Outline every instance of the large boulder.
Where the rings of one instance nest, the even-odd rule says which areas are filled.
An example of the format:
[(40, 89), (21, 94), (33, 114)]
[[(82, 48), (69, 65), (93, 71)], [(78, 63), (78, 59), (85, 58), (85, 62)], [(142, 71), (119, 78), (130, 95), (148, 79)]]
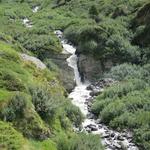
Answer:
[(104, 71), (108, 70), (113, 66), (113, 62), (110, 60), (106, 60), (108, 61), (103, 62), (100, 60), (96, 60), (93, 56), (89, 55), (79, 54), (78, 59), (78, 66), (81, 77), (81, 78), (84, 82), (84, 80), (90, 80), (88, 81), (93, 82), (95, 81), (101, 77)]

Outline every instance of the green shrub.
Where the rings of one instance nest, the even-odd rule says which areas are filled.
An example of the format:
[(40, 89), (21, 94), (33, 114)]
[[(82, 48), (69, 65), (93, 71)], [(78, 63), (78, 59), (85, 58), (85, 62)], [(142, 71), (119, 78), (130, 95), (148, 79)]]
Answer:
[(6, 88), (7, 90), (14, 91), (23, 91), (25, 88), (25, 86), (18, 77), (17, 74), (16, 75), (13, 71), (7, 70), (0, 70), (0, 79), (1, 85), (0, 87), (2, 88)]
[(25, 94), (21, 93), (18, 92), (17, 94), (13, 96), (11, 100), (8, 102), (7, 106), (2, 109), (1, 112), (1, 118), (3, 118), (3, 120), (9, 121), (13, 121), (17, 119), (22, 118), (24, 117), (24, 113), (26, 112), (24, 112), (27, 106), (29, 96), (28, 98)]
[(79, 127), (81, 124), (83, 120), (83, 116), (79, 108), (75, 106), (70, 103), (69, 105), (69, 102), (65, 109), (66, 113), (66, 115), (76, 127)]
[(105, 74), (105, 77), (109, 77), (114, 79), (117, 80), (121, 81), (122, 80), (133, 78), (142, 78), (142, 73), (146, 72), (144, 70), (144, 69), (139, 66), (135, 65), (133, 65), (125, 63), (125, 64), (118, 65), (114, 67), (112, 67), (109, 73)]
[(110, 98), (99, 100), (102, 98), (100, 96), (96, 98), (96, 102), (93, 103), (91, 110), (94, 114), (98, 116), (100, 113), (104, 108), (104, 107), (108, 105), (110, 101), (111, 103), (112, 99), (108, 99)]
[(141, 146), (141, 149), (145, 149), (146, 150), (150, 149), (150, 127), (148, 126), (144, 126), (139, 129), (135, 129), (134, 132), (134, 138), (135, 142), (139, 145), (140, 148)]
[(35, 109), (41, 117), (42, 118), (45, 120), (50, 119), (52, 119), (55, 115), (57, 111), (57, 107), (58, 109), (62, 103), (60, 97), (57, 96), (57, 97), (50, 94), (50, 92), (48, 88), (44, 86), (38, 86), (34, 87), (30, 87), (29, 90), (32, 97), (32, 101), (35, 107)]
[(69, 149), (67, 150), (103, 150), (103, 147), (100, 142), (99, 136), (97, 136), (90, 134), (89, 135), (83, 134), (78, 134), (78, 136), (73, 138), (70, 143), (69, 145)]
[(12, 126), (5, 122), (0, 121), (0, 146), (2, 149), (3, 150), (7, 149), (10, 150), (25, 150), (24, 145), (25, 147), (25, 141), (22, 135), (13, 128)]
[(60, 124), (61, 122), (61, 127), (65, 129), (66, 130), (70, 128), (71, 126), (70, 121), (67, 117), (65, 113), (66, 112), (61, 112), (60, 117), (59, 115)]
[(104, 108), (100, 114), (101, 116), (100, 117), (102, 118), (103, 122), (108, 123), (116, 117), (120, 115), (125, 111), (126, 111), (126, 108), (124, 103), (119, 100), (117, 100), (114, 102), (109, 104)]
[(44, 60), (44, 61), (46, 65), (50, 71), (59, 72), (59, 70), (58, 66), (51, 61), (51, 59), (48, 59)]

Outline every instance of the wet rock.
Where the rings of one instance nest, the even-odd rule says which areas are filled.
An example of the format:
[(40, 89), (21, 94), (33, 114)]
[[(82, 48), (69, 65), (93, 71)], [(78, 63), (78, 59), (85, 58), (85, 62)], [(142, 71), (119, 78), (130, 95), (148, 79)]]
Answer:
[(100, 129), (104, 126), (101, 124), (98, 125), (99, 129)]
[(74, 76), (74, 72), (72, 68), (68, 66), (68, 62), (67, 64), (66, 59), (71, 55), (65, 54), (52, 54), (54, 55), (48, 54), (49, 55), (45, 56), (46, 59), (46, 56), (49, 60), (49, 57), (51, 61), (59, 67), (60, 71), (60, 79), (63, 85), (68, 92), (70, 92), (74, 89), (75, 85)]
[(94, 119), (95, 118), (94, 114), (89, 113), (88, 115), (87, 113), (87, 118), (90, 119)]
[(96, 122), (98, 124), (102, 123), (102, 120), (101, 119), (97, 119)]
[(89, 133), (91, 133), (91, 128), (87, 127), (87, 128), (84, 129)]
[(113, 137), (115, 137), (115, 133), (113, 132), (111, 132), (110, 136)]
[(100, 137), (104, 138), (108, 138), (110, 135), (111, 134), (107, 134), (105, 133)]
[(95, 60), (94, 57), (93, 57), (89, 55), (87, 55), (79, 54), (78, 59), (78, 65), (79, 71), (82, 77), (83, 82), (85, 80), (90, 80), (88, 81), (92, 82), (97, 78), (102, 75), (103, 71), (102, 67), (101, 62), (100, 60)]
[(130, 139), (134, 136), (130, 133), (127, 133), (126, 135), (127, 139)]
[(97, 96), (102, 92), (98, 89), (94, 89), (91, 93), (90, 91), (90, 95), (93, 96)]
[(92, 132), (93, 131), (97, 131), (99, 129), (95, 126), (97, 125), (89, 124), (89, 126), (88, 124), (86, 128), (90, 128)]
[(121, 145), (117, 142), (115, 142), (114, 141), (113, 146), (115, 146), (116, 149), (121, 149)]
[(94, 85), (90, 85), (85, 89), (89, 90), (93, 90), (94, 89)]
[(126, 143), (128, 142), (122, 141), (120, 143), (121, 147), (123, 150), (127, 150), (129, 147), (130, 146)]
[(123, 137), (119, 135), (117, 138), (118, 140), (123, 141), (125, 139)]

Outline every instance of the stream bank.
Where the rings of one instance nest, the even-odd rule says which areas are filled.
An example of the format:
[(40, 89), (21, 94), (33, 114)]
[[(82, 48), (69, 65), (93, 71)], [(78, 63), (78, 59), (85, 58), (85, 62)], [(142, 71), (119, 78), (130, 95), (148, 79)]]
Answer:
[(90, 82), (86, 81), (82, 82), (78, 67), (78, 58), (76, 54), (75, 55), (76, 49), (75, 47), (74, 47), (65, 40), (63, 38), (62, 32), (60, 31), (55, 31), (55, 33), (60, 40), (64, 49), (63, 53), (70, 53), (70, 57), (65, 60), (68, 62), (68, 66), (70, 66), (74, 71), (74, 77), (76, 84), (76, 85), (72, 92), (71, 91), (68, 97), (72, 100), (73, 104), (79, 107), (81, 111), (85, 116), (86, 117), (82, 124), (82, 128), (81, 132), (85, 132), (94, 134), (98, 134), (102, 138), (102, 142), (103, 144), (106, 148), (106, 150), (138, 150), (138, 147), (132, 142), (133, 138), (132, 133), (128, 131), (124, 130), (122, 133), (113, 130), (109, 128), (109, 127), (102, 123), (100, 119), (96, 119), (94, 115), (90, 112), (90, 108), (93, 100), (97, 94), (100, 94), (105, 86), (109, 86), (114, 83), (114, 81), (110, 79), (105, 79), (101, 81), (96, 84), (90, 84)]

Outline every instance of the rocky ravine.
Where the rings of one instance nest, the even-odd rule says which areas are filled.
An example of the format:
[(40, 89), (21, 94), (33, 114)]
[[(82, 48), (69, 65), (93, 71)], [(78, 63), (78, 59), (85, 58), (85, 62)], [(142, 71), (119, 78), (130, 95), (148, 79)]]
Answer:
[(82, 82), (81, 79), (78, 69), (78, 64), (77, 66), (78, 59), (77, 55), (75, 53), (76, 49), (70, 45), (68, 43), (68, 47), (66, 47), (68, 41), (64, 41), (62, 37), (62, 33), (59, 31), (55, 31), (56, 35), (60, 38), (62, 44), (65, 48), (64, 51), (71, 54), (67, 60), (69, 66), (74, 69), (74, 76), (76, 83), (76, 85), (73, 91), (69, 93), (69, 98), (72, 99), (72, 103), (77, 106), (79, 107), (82, 112), (86, 117), (86, 118), (82, 124), (82, 130), (76, 129), (79, 132), (85, 132), (94, 134), (98, 134), (102, 138), (102, 142), (105, 146), (107, 150), (138, 150), (138, 149), (132, 141), (132, 133), (129, 133), (131, 132), (125, 130), (121, 133), (110, 129), (110, 128), (102, 123), (100, 119), (96, 119), (94, 115), (90, 112), (90, 107), (91, 109), (92, 102), (96, 95), (101, 93), (102, 91), (103, 93), (103, 88), (106, 86), (111, 86), (109, 85), (116, 83), (111, 79), (107, 79), (101, 80), (95, 83), (96, 84), (91, 84), (87, 81)]

